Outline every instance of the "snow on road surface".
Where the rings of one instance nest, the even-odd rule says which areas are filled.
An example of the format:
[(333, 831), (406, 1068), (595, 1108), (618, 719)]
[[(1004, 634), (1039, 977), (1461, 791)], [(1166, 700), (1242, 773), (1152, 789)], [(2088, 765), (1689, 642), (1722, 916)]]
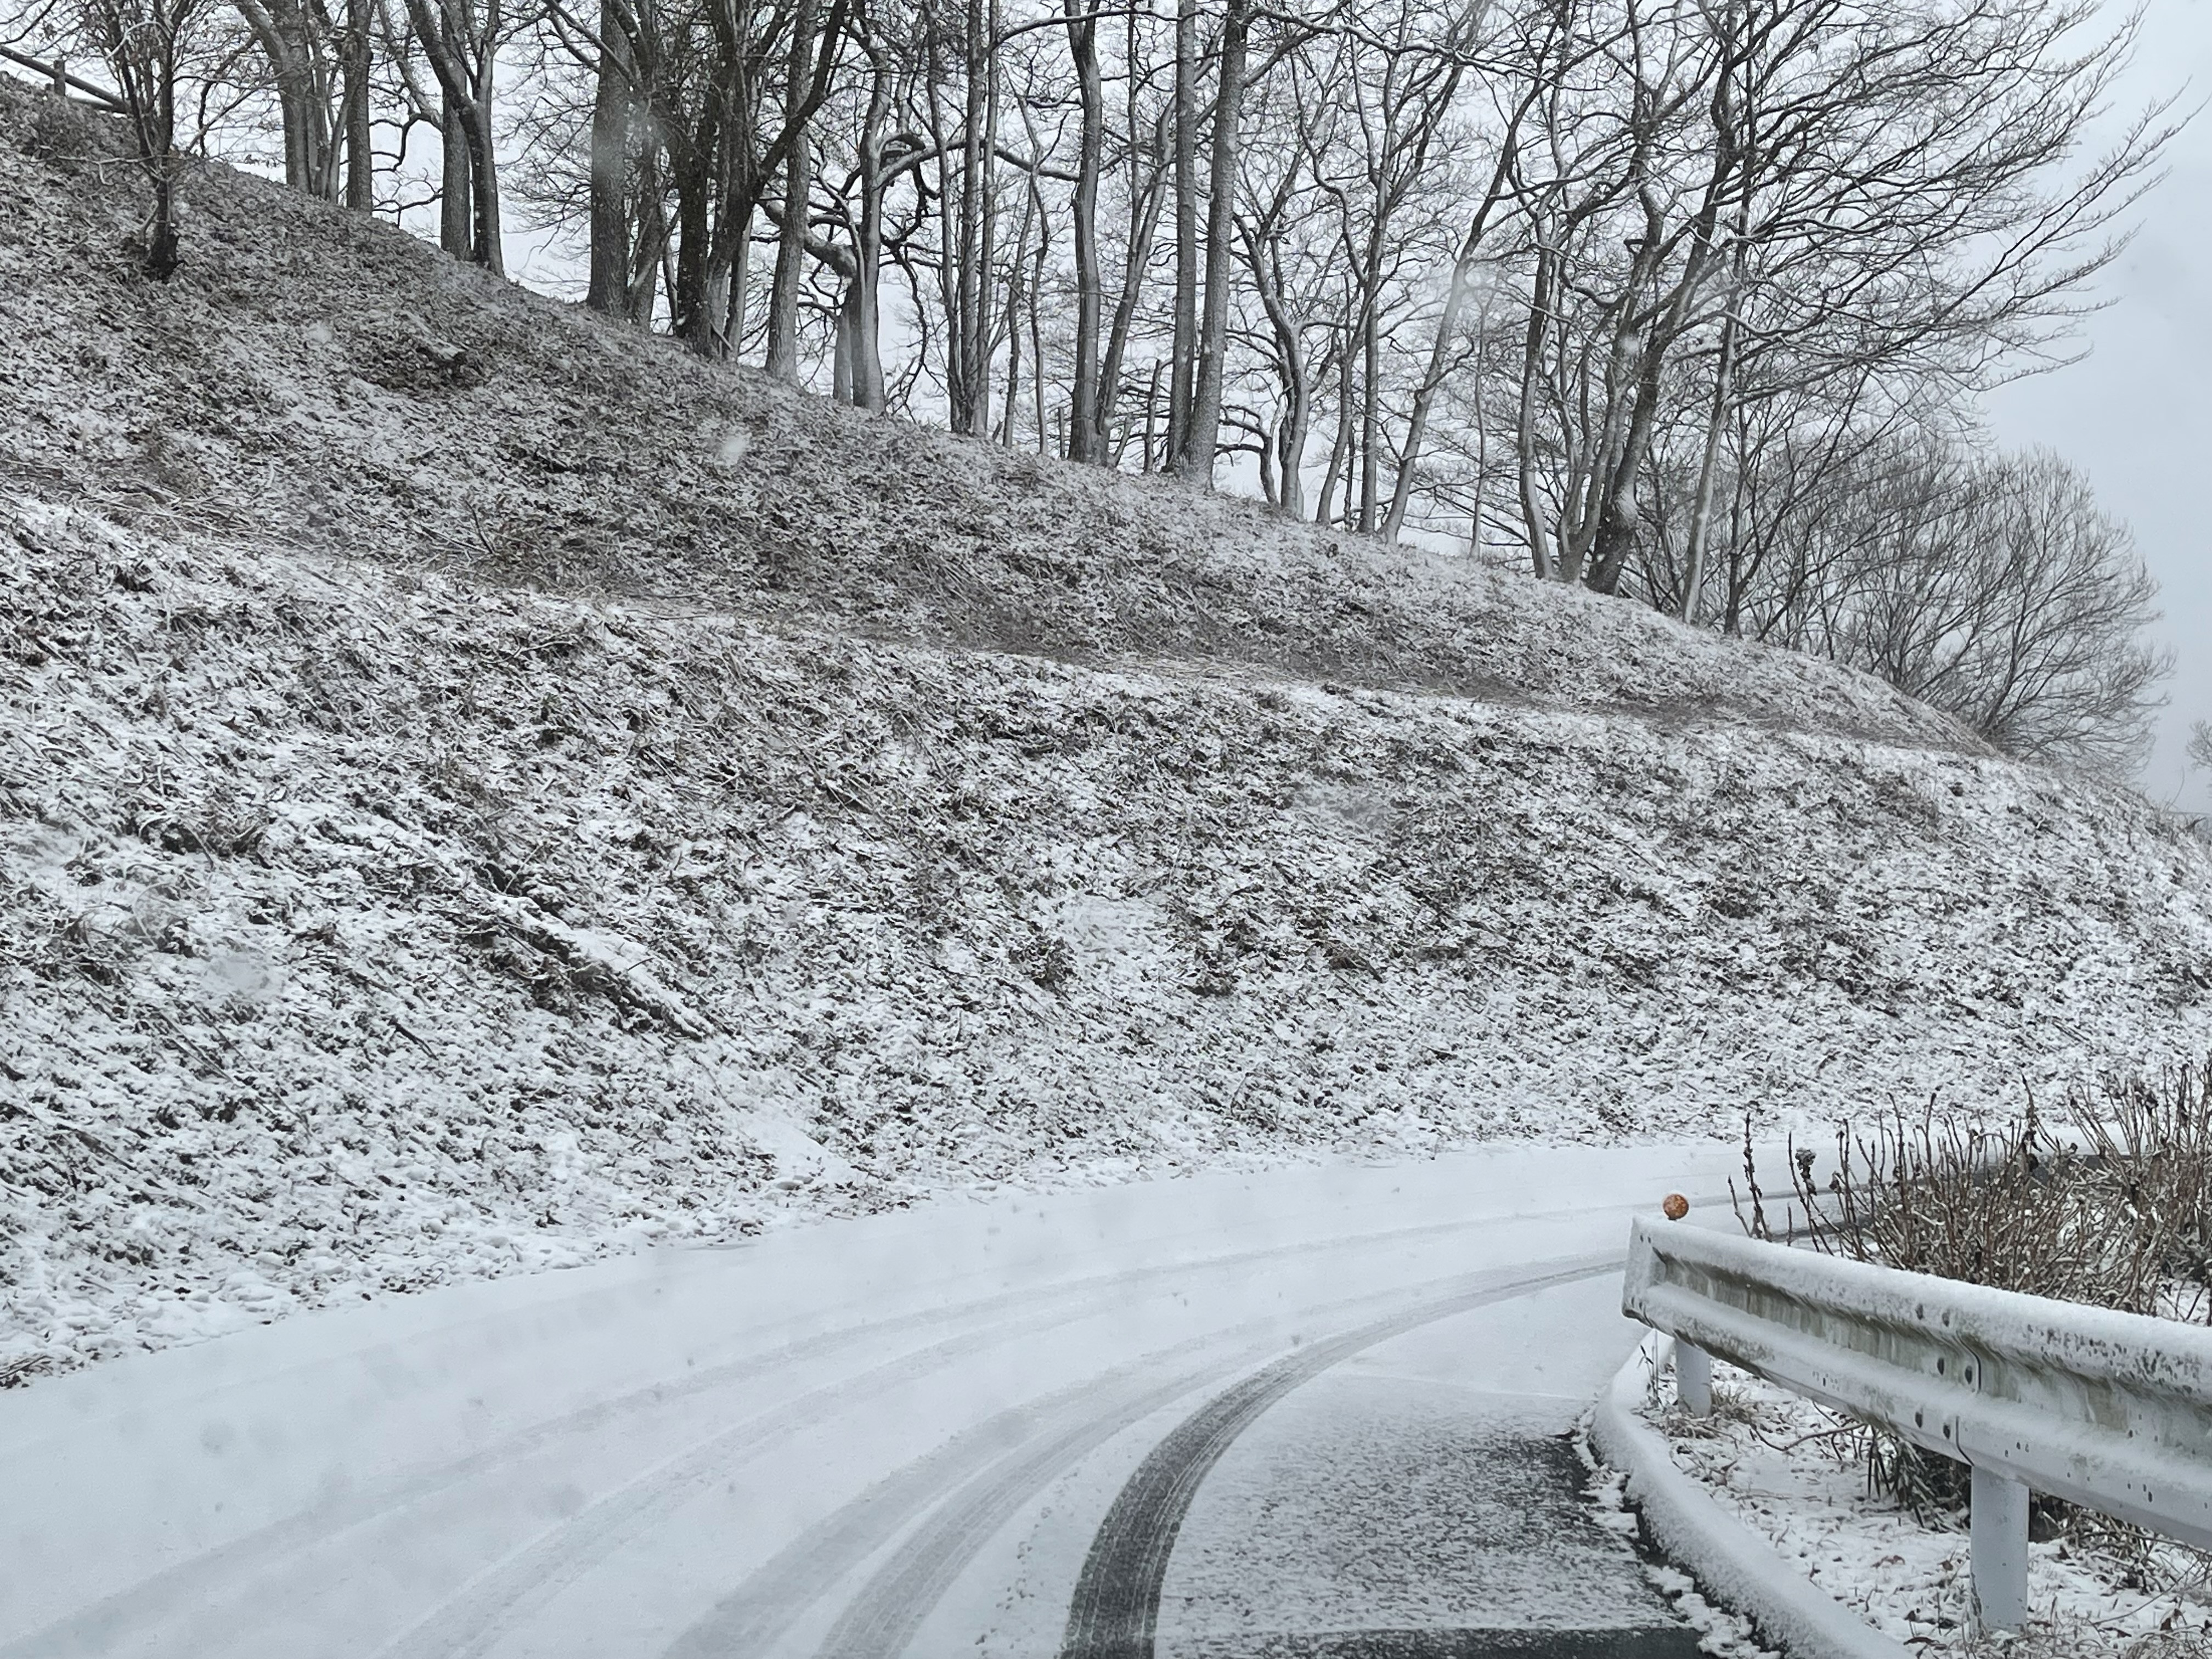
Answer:
[(1627, 1216), (1672, 1188), (1714, 1194), (1729, 1155), (1710, 1147), (1515, 1149), (1416, 1163), (1214, 1175), (1056, 1196), (964, 1200), (773, 1236), (733, 1249), (678, 1250), (300, 1317), (198, 1346), (118, 1360), (1, 1399), (0, 1656), (487, 1656), (1031, 1655), (1155, 1651), (1166, 1659), (1327, 1653), (1362, 1632), (1371, 1651), (1685, 1656), (1696, 1650), (1626, 1550), (1575, 1501), (1578, 1468), (1562, 1435), (1635, 1340), (1617, 1305)]

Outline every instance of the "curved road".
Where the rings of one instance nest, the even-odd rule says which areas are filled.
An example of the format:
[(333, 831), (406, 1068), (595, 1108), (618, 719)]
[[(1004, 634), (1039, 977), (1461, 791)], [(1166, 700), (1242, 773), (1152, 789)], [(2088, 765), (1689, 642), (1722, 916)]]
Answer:
[(1516, 1150), (1409, 1164), (1216, 1175), (1055, 1196), (951, 1200), (917, 1211), (307, 1316), (197, 1347), (136, 1358), (0, 1396), (0, 1659), (69, 1655), (315, 1659), (1689, 1659), (1697, 1645), (1651, 1592), (1626, 1545), (1586, 1510), (1568, 1430), (1636, 1336), (1616, 1310), (1627, 1217), (1671, 1189), (1716, 1192), (1732, 1158), (1709, 1147)]

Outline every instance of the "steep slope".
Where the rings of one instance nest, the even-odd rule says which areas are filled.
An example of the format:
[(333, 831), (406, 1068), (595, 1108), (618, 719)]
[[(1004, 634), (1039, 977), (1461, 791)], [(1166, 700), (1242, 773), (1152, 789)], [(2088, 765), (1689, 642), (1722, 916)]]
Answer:
[[(1824, 665), (1708, 639), (1629, 607), (1330, 538), (1258, 513), (854, 417), (462, 271), (401, 237), (220, 172), (194, 183), (189, 267), (171, 289), (141, 285), (116, 252), (131, 209), (84, 158), (106, 139), (72, 114), (1, 93), (0, 289), (0, 1377), (199, 1334), (305, 1304), (570, 1261), (642, 1238), (726, 1237), (793, 1213), (882, 1204), (973, 1181), (1091, 1181), (1226, 1158), (1411, 1148), (1498, 1135), (1625, 1137), (1945, 1099), (1983, 1105), (2207, 1041), (2212, 860), (2132, 797), (1992, 757), (1886, 688)], [(480, 382), (357, 373), (404, 314), (489, 366)], [(568, 470), (532, 477), (518, 447), (560, 429)]]
[(0, 359), (0, 481), (161, 526), (581, 595), (666, 601), (911, 639), (1063, 653), (1182, 655), (1384, 684), (1832, 727), (1950, 744), (1967, 738), (1886, 686), (1780, 653), (1725, 646), (1638, 608), (1565, 592), (1532, 605), (1524, 580), (1286, 523), (1258, 506), (1102, 474), (852, 412), (489, 278), (397, 230), (214, 167), (186, 190), (185, 270), (167, 287), (140, 280), (125, 248), (143, 213), (101, 123), (0, 81), (0, 332), (38, 345)]

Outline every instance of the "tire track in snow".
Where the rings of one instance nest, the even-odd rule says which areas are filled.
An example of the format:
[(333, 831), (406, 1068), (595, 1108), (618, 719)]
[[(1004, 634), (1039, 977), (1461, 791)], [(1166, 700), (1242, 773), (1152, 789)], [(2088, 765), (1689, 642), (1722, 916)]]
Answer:
[[(665, 1650), (661, 1659), (757, 1659), (845, 1577), (946, 1492), (952, 1493), (860, 1588), (816, 1649), (819, 1659), (895, 1659), (907, 1650), (933, 1608), (993, 1535), (1055, 1478), (1121, 1431), (1212, 1382), (1279, 1352), (1282, 1318), (1246, 1322), (1144, 1357), (1103, 1376), (998, 1415), (904, 1468), (802, 1534)], [(1500, 1283), (1496, 1271), (1479, 1276), (1453, 1275), (1392, 1297), (1414, 1304), (1394, 1318), (1404, 1329), (1554, 1280)], [(1371, 1295), (1299, 1311), (1300, 1322), (1328, 1319), (1375, 1306)], [(1161, 1368), (1226, 1346), (1231, 1350), (1160, 1380)], [(1590, 1258), (1590, 1273), (1617, 1270), (1618, 1258)]]
[[(1184, 1345), (1109, 1374), (1123, 1382), (1108, 1409), (1094, 1396), (1083, 1416), (1072, 1413), (1034, 1448), (1001, 1460), (1001, 1465), (958, 1494), (870, 1579), (817, 1648), (817, 1659), (899, 1659), (945, 1593), (992, 1536), (1051, 1480), (1115, 1435), (1218, 1377), (1234, 1373), (1279, 1350), (1279, 1338), (1271, 1337), (1163, 1385), (1142, 1381), (1163, 1362), (1204, 1342)], [(1471, 1289), (1468, 1274), (1456, 1274), (1400, 1293), (1392, 1298), (1413, 1304), (1395, 1317), (1404, 1329), (1462, 1310)], [(1301, 1311), (1301, 1322), (1326, 1322), (1347, 1313), (1372, 1310), (1376, 1297), (1362, 1297)], [(757, 1650), (728, 1645), (667, 1656), (667, 1659), (742, 1659)], [(1218, 1334), (1212, 1341), (1281, 1328), (1279, 1321), (1263, 1321)], [(1483, 1291), (1498, 1291), (1498, 1272), (1479, 1276)], [(1616, 1270), (1620, 1261), (1613, 1257), (1595, 1270)], [(1455, 1287), (1440, 1298), (1437, 1292), (1443, 1285)]]
[(852, 1347), (875, 1349), (886, 1339), (1033, 1305), (1041, 1300), (1088, 1298), (1174, 1279), (1276, 1260), (1381, 1249), (1501, 1225), (1558, 1218), (1581, 1212), (1547, 1211), (1438, 1222), (1250, 1247), (1138, 1268), (1107, 1272), (795, 1337), (777, 1348), (647, 1385), (525, 1428), (462, 1458), (374, 1483), (269, 1522), (160, 1571), (0, 1646), (0, 1659), (61, 1659), (110, 1654), (133, 1639), (157, 1635), (172, 1621), (204, 1612), (219, 1599), (252, 1590), (255, 1606), (310, 1593), (316, 1580), (283, 1571), (289, 1563), (476, 1481), (488, 1480), (534, 1455), (623, 1420)]
[[(875, 1576), (842, 1613), (817, 1650), (820, 1659), (897, 1659), (960, 1574), (994, 1534), (1051, 1480), (1121, 1431), (1261, 1355), (1251, 1353), (1146, 1387), (1125, 1387), (1103, 1411), (1093, 1407), (1079, 1421), (1056, 1425), (1024, 1455), (1011, 1457), (964, 1489)], [(737, 1659), (743, 1648), (712, 1650), (715, 1659)], [(708, 1650), (684, 1659), (708, 1659)]]
[(683, 1449), (478, 1574), (426, 1617), (376, 1650), (372, 1659), (477, 1659), (497, 1644), (526, 1598), (549, 1599), (604, 1558), (662, 1522), (689, 1503), (772, 1449), (779, 1440), (877, 1400), (921, 1377), (971, 1357), (981, 1346), (1030, 1335), (1088, 1316), (1084, 1308), (1059, 1307), (952, 1336), (804, 1394)]
[(0, 1659), (55, 1659), (55, 1655), (102, 1655), (131, 1635), (157, 1628), (162, 1620), (205, 1606), (219, 1577), (238, 1583), (475, 1480), (486, 1479), (565, 1440), (586, 1435), (629, 1416), (681, 1403), (685, 1400), (857, 1345), (872, 1344), (913, 1327), (941, 1322), (945, 1316), (933, 1314), (842, 1328), (800, 1340), (767, 1353), (700, 1370), (592, 1404), (523, 1430), (461, 1459), (271, 1522), (94, 1602), (67, 1618), (0, 1648)]
[[(664, 1650), (663, 1659), (721, 1659), (760, 1654), (851, 1572), (948, 1492), (957, 1494), (855, 1598), (821, 1651), (848, 1659), (885, 1650), (887, 1621), (911, 1608), (914, 1628), (991, 1533), (1056, 1474), (1119, 1431), (1220, 1376), (1233, 1373), (1278, 1350), (1285, 1314), (1194, 1338), (1048, 1395), (999, 1413), (897, 1471), (801, 1534)], [(1299, 1320), (1328, 1317), (1344, 1308), (1372, 1306), (1372, 1296), (1297, 1314)], [(1159, 1370), (1211, 1352), (1214, 1357), (1159, 1382)]]
[[(1033, 1466), (1049, 1464), (1032, 1484), (1038, 1484), (1090, 1445), (1070, 1446), (1077, 1441), (1103, 1440), (1127, 1422), (1170, 1402), (1246, 1360), (1242, 1353), (1145, 1386), (1118, 1372), (1121, 1386), (1097, 1379), (1000, 1414), (909, 1464), (800, 1535), (664, 1650), (663, 1659), (724, 1659), (763, 1654), (842, 1578), (948, 1492), (971, 1482), (981, 1468), (1015, 1473), (993, 1480), (992, 1486), (1023, 1485)], [(1146, 1374), (1181, 1351), (1147, 1357)], [(1127, 1396), (1133, 1394), (1145, 1409), (1130, 1416)], [(859, 1654), (832, 1640), (824, 1651)], [(1218, 1339), (1207, 1337), (1184, 1348), (1218, 1346)], [(837, 1627), (842, 1633), (856, 1621), (849, 1610)], [(931, 1522), (932, 1536), (951, 1518), (949, 1515)]]
[(1148, 1455), (1119, 1492), (1086, 1555), (1071, 1602), (1060, 1659), (1152, 1659), (1162, 1589), (1177, 1533), (1205, 1477), (1240, 1434), (1274, 1402), (1322, 1371), (1367, 1347), (1438, 1319), (1620, 1268), (1620, 1257), (1610, 1255), (1558, 1264), (1550, 1270), (1466, 1291), (1302, 1347), (1231, 1387), (1182, 1423)]
[[(1391, 1247), (1417, 1239), (1494, 1224), (1497, 1219), (1431, 1223), (1373, 1233), (1261, 1247), (1096, 1276), (987, 1299), (959, 1311), (1021, 1306), (1050, 1297), (1053, 1305), (1035, 1313), (967, 1331), (835, 1384), (826, 1386), (678, 1452), (493, 1565), (420, 1620), (374, 1651), (374, 1659), (477, 1659), (494, 1646), (526, 1598), (548, 1596), (763, 1452), (781, 1435), (805, 1429), (832, 1412), (853, 1409), (928, 1372), (972, 1354), (981, 1340), (1001, 1341), (1094, 1316), (1097, 1294), (1234, 1267), (1316, 1254)], [(947, 1317), (935, 1312), (858, 1330), (853, 1339), (875, 1344), (894, 1324), (908, 1328)]]

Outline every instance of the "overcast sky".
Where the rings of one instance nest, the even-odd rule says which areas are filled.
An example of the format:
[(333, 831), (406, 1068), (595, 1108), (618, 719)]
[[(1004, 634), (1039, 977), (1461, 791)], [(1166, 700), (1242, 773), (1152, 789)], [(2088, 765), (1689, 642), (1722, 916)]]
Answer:
[[(2183, 750), (2191, 720), (2212, 719), (2212, 536), (2205, 510), (2212, 486), (2212, 112), (2198, 117), (2170, 150), (2170, 173), (2141, 206), (2139, 234), (2100, 286), (2109, 305), (2083, 325), (2086, 360), (1996, 392), (1986, 403), (1996, 436), (2007, 446), (2046, 445), (2087, 471), (2107, 511), (2131, 524), (2141, 551), (2160, 585), (2165, 617), (2159, 635), (2175, 659), (2158, 742), (2142, 781), (2154, 799), (2212, 811), (2212, 775), (2187, 776)], [(2180, 91), (2191, 106), (2212, 94), (2212, 0), (2148, 0), (2142, 46), (2120, 98), (2132, 107)]]

